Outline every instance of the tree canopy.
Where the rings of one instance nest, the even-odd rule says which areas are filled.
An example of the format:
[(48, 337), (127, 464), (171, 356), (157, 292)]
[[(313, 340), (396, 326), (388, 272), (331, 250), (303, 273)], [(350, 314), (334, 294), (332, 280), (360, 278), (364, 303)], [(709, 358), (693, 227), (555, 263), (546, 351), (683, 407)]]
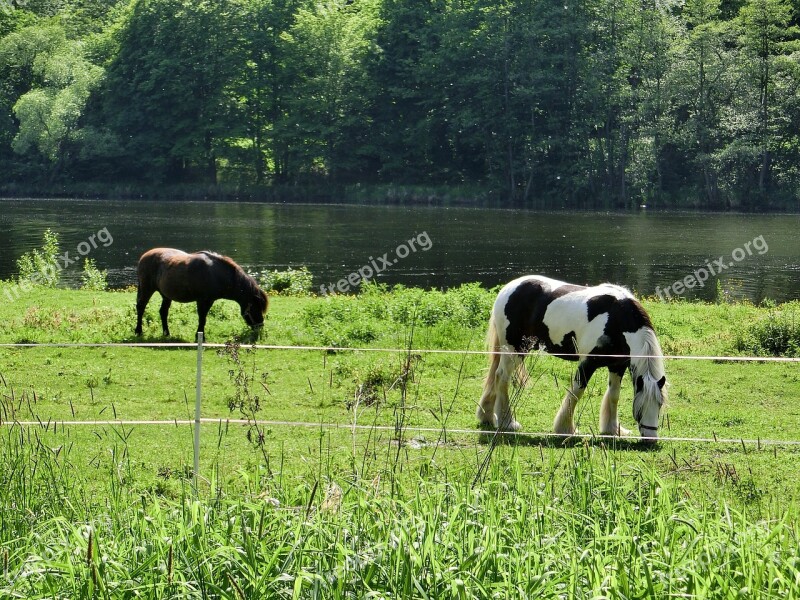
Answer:
[(357, 185), (462, 187), (505, 206), (619, 208), (639, 205), (758, 210), (800, 207), (800, 0), (413, 0), (30, 0), (8, 4), (0, 16), (0, 187), (43, 184), (69, 186), (125, 182), (133, 187), (180, 185), (223, 186), (244, 190), (291, 188), (336, 189)]

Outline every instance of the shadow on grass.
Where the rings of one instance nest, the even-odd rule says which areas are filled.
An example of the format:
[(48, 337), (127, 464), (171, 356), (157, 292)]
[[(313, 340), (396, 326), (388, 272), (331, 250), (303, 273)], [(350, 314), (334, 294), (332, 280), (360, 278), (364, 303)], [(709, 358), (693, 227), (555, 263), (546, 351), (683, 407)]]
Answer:
[[(197, 344), (196, 337), (187, 339), (173, 335), (168, 336), (143, 334), (145, 335), (134, 335), (113, 341), (112, 343), (122, 343), (163, 344)], [(262, 331), (255, 331), (248, 329), (247, 328), (226, 338), (220, 339), (210, 339), (204, 335), (204, 343), (214, 343), (248, 345), (266, 343), (266, 333)], [(166, 347), (156, 347), (152, 349), (169, 350), (179, 350), (184, 348)]]
[(512, 433), (500, 432), (485, 426), (477, 430), (480, 443), (489, 445), (494, 444), (501, 444), (509, 446), (521, 446), (525, 447), (540, 446), (551, 448), (569, 448), (587, 445), (595, 447), (619, 450), (626, 450), (650, 452), (659, 449), (658, 441), (643, 440), (637, 437), (576, 436), (562, 436), (539, 434), (527, 434), (523, 432)]

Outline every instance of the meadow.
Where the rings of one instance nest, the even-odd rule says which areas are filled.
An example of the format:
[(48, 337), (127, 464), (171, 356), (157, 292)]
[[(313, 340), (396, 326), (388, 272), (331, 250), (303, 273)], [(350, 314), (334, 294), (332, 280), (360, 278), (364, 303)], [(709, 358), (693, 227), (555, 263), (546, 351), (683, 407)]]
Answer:
[[(51, 289), (37, 286), (6, 302), (12, 282), (0, 282), (0, 344), (39, 344), (33, 347), (0, 346), (0, 598), (639, 598), (643, 597), (762, 598), (800, 596), (799, 481), (800, 373), (797, 363), (668, 360), (670, 399), (661, 430), (664, 437), (740, 440), (736, 443), (664, 440), (651, 449), (631, 439), (552, 439), (536, 433), (548, 432), (574, 365), (543, 354), (529, 357), (530, 382), (514, 397), (517, 416), (528, 435), (498, 438), (476, 428), (474, 413), (486, 367), (486, 357), (465, 351), (481, 350), (492, 293), (473, 284), (443, 292), (369, 285), (357, 296), (274, 295), (259, 345), (326, 346), (327, 350), (256, 350), (234, 303), (218, 302), (209, 315), (206, 340), (228, 345), (203, 352), (203, 417), (219, 420), (203, 424), (198, 490), (193, 487), (191, 425), (178, 422), (193, 418), (196, 352), (189, 348), (45, 345), (143, 342), (162, 343), (155, 299), (147, 312), (143, 339), (133, 337), (135, 292)], [(798, 355), (799, 304), (698, 303), (645, 301), (666, 354), (699, 356)], [(598, 372), (578, 409), (578, 427), (584, 434), (595, 431), (605, 380)], [(196, 320), (193, 305), (173, 305), (169, 320), (174, 342), (192, 342)], [(631, 388), (626, 377), (620, 407), (622, 423), (631, 427)], [(157, 425), (125, 425), (126, 420), (165, 421)], [(74, 426), (63, 422), (116, 421)]]

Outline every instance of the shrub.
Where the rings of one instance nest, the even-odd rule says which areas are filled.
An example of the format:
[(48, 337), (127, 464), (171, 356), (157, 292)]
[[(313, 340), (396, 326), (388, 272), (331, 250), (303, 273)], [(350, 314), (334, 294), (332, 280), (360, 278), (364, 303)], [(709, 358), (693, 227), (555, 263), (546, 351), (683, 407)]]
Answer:
[(496, 295), (496, 292), (491, 291), (484, 289), (477, 283), (469, 283), (447, 291), (447, 295), (455, 300), (462, 308), (462, 313), (463, 325), (471, 327), (486, 327), (489, 319)]
[(290, 267), (285, 271), (272, 270), (274, 271), (265, 270), (257, 273), (250, 273), (257, 281), (262, 288), (269, 293), (291, 296), (307, 296), (311, 294), (313, 283), (313, 276), (306, 266), (301, 266), (300, 268), (294, 269)]
[(84, 261), (84, 269), (81, 275), (81, 289), (93, 291), (104, 291), (108, 290), (107, 271), (98, 269), (94, 260), (87, 257)]
[(304, 320), (323, 344), (338, 346), (350, 345), (355, 342), (368, 343), (377, 338), (377, 334), (387, 322), (407, 327), (413, 324), (431, 327), (483, 329), (487, 324), (495, 294), (482, 288), (477, 284), (464, 285), (444, 292), (435, 290), (427, 291), (417, 288), (409, 288), (399, 285), (391, 289), (383, 285), (367, 283), (359, 295), (331, 295), (322, 303), (314, 303), (304, 309)]
[(757, 356), (800, 356), (800, 301), (793, 301), (770, 310), (767, 316), (751, 324), (738, 336), (735, 344), (737, 350), (750, 353)]
[(23, 254), (17, 261), (18, 279), (21, 283), (24, 280), (55, 289), (60, 280), (60, 266), (58, 259), (60, 251), (58, 238), (57, 234), (48, 228), (44, 231), (42, 247)]

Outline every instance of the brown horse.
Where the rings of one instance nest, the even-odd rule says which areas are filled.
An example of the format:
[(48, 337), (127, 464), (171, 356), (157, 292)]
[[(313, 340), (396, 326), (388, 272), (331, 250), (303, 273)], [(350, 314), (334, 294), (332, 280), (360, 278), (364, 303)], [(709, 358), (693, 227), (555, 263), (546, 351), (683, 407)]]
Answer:
[(196, 302), (199, 321), (197, 332), (204, 331), (207, 314), (215, 301), (221, 298), (235, 301), (240, 305), (242, 317), (251, 328), (261, 328), (268, 305), (268, 296), (247, 273), (229, 257), (206, 251), (189, 254), (179, 250), (167, 248), (155, 248), (146, 252), (140, 257), (137, 268), (138, 283), (136, 335), (142, 335), (142, 319), (147, 303), (157, 290), (162, 296), (160, 312), (164, 335), (169, 336), (168, 314), (172, 302)]

